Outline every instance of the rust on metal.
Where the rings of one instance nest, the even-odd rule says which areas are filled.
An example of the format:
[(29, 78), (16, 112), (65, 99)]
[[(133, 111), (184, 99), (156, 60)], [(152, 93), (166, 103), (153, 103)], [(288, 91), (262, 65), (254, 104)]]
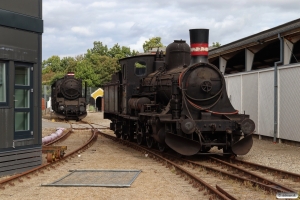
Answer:
[[(90, 138), (84, 145), (73, 151), (68, 154), (61, 159), (53, 162), (44, 164), (30, 170), (24, 172), (20, 174), (17, 174), (13, 176), (6, 179), (0, 180), (0, 187), (1, 189), (5, 189), (4, 184), (14, 185), (13, 181), (16, 180), (21, 177), (28, 176), (30, 175), (28, 174), (34, 174), (38, 177), (38, 173), (44, 173), (44, 170), (49, 166), (52, 164), (57, 164), (58, 162), (59, 161), (66, 161), (67, 163), (67, 158), (69, 158), (73, 155), (77, 153), (78, 151), (83, 150), (89, 147), (93, 142), (97, 140), (98, 132), (97, 128), (96, 130), (91, 124), (92, 128), (92, 134)], [(68, 132), (71, 133), (71, 131)]]
[(231, 195), (219, 186), (217, 184), (216, 186), (217, 190), (224, 194), (226, 196), (230, 199), (233, 200), (238, 200), (236, 198)]

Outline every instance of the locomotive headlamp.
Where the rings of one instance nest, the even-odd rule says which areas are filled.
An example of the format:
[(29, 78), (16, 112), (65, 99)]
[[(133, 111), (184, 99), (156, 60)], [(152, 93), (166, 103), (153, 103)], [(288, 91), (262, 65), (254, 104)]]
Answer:
[(191, 134), (195, 131), (196, 125), (194, 121), (190, 119), (186, 119), (182, 121), (181, 126), (182, 131), (187, 134)]
[(62, 106), (59, 106), (59, 109), (62, 111), (65, 109), (64, 106), (60, 105)]
[(84, 106), (81, 105), (79, 109), (82, 113), (85, 109)]
[(241, 123), (241, 129), (244, 134), (250, 134), (254, 132), (255, 128), (255, 123), (250, 119), (244, 119)]

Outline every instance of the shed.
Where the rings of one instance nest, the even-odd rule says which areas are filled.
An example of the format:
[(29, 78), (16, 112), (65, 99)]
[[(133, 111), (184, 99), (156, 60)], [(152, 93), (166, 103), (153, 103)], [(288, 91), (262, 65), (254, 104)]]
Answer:
[(96, 91), (91, 94), (91, 96), (94, 100), (94, 104), (97, 111), (102, 111), (103, 109), (104, 104), (104, 100), (103, 98), (104, 92), (102, 88), (98, 88)]

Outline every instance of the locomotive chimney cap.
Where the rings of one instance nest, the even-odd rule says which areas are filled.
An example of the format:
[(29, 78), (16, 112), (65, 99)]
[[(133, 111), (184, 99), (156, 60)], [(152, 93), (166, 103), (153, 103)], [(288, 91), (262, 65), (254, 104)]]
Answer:
[(186, 41), (181, 39), (179, 40), (174, 40), (174, 42), (179, 43), (185, 43)]
[(190, 32), (190, 36), (191, 60), (191, 64), (199, 63), (200, 62), (205, 62), (205, 64), (208, 60), (208, 45), (209, 33), (209, 29), (190, 29), (189, 32)]

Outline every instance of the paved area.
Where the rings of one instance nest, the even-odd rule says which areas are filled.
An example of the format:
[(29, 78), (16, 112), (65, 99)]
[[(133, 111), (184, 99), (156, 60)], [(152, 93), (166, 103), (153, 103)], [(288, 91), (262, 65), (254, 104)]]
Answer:
[(70, 128), (70, 125), (68, 123), (60, 122), (54, 122), (47, 119), (42, 119), (42, 126), (43, 130), (45, 128), (60, 128), (58, 127), (65, 128)]

